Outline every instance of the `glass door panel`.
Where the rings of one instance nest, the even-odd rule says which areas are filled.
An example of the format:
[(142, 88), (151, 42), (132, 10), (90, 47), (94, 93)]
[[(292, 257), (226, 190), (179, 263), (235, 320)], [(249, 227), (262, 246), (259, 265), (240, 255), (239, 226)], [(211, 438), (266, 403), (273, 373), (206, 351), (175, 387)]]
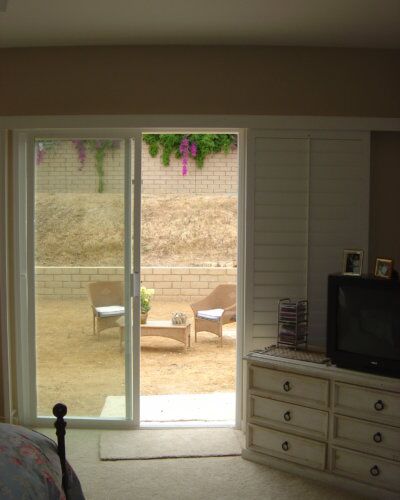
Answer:
[(35, 142), (34, 209), (34, 314), (35, 318), (37, 411), (39, 417), (52, 415), (52, 408), (55, 402), (61, 401), (68, 405), (68, 416), (108, 419), (132, 419), (132, 383), (131, 348), (126, 351), (125, 346), (131, 347), (132, 303), (132, 195), (131, 140), (102, 138), (61, 138), (37, 137)]

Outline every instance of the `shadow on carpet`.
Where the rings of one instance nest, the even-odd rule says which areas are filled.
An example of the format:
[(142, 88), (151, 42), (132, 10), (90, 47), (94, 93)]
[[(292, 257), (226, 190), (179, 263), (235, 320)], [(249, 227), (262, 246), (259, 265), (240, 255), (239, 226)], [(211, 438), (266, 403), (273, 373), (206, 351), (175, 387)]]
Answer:
[(209, 428), (205, 429), (165, 429), (121, 431), (105, 431), (100, 435), (100, 460), (138, 460), (184, 458), (235, 456), (241, 455), (241, 445), (242, 435), (241, 431), (228, 428)]

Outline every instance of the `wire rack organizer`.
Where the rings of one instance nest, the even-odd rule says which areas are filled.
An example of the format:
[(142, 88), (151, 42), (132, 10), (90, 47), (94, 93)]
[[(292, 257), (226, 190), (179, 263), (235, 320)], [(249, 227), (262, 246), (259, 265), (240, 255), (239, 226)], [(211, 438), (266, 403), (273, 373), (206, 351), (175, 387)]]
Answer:
[(295, 349), (304, 344), (307, 348), (308, 326), (308, 300), (292, 300), (288, 298), (279, 300), (278, 308), (278, 326), (277, 347), (290, 347)]

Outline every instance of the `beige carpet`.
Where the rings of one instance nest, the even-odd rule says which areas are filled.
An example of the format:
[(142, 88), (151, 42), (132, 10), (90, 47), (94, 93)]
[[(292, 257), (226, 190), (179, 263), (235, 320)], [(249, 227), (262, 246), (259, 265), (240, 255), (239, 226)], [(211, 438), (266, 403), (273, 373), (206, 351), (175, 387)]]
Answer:
[[(99, 460), (99, 437), (105, 431), (67, 429), (67, 457), (79, 476), (87, 500), (308, 500), (362, 500), (362, 497), (308, 479), (244, 460), (240, 456), (234, 457), (187, 458), (178, 459), (107, 461)], [(54, 437), (54, 428), (43, 431), (50, 437)]]
[(241, 454), (241, 432), (228, 428), (185, 428), (183, 429), (137, 430), (127, 431), (109, 431), (101, 434), (100, 441), (100, 460), (140, 460), (173, 458), (206, 457), (237, 456)]

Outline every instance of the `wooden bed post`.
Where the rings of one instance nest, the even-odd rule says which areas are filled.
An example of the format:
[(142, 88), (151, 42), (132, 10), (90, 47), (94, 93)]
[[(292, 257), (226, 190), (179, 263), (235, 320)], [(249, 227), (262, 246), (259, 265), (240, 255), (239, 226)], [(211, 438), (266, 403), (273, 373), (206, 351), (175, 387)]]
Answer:
[(66, 467), (65, 439), (67, 422), (66, 424), (64, 418), (67, 413), (67, 406), (61, 403), (57, 403), (53, 408), (53, 414), (57, 419), (54, 425), (56, 429), (58, 452), (60, 458), (62, 473), (62, 483), (65, 494), (67, 495), (68, 477)]

